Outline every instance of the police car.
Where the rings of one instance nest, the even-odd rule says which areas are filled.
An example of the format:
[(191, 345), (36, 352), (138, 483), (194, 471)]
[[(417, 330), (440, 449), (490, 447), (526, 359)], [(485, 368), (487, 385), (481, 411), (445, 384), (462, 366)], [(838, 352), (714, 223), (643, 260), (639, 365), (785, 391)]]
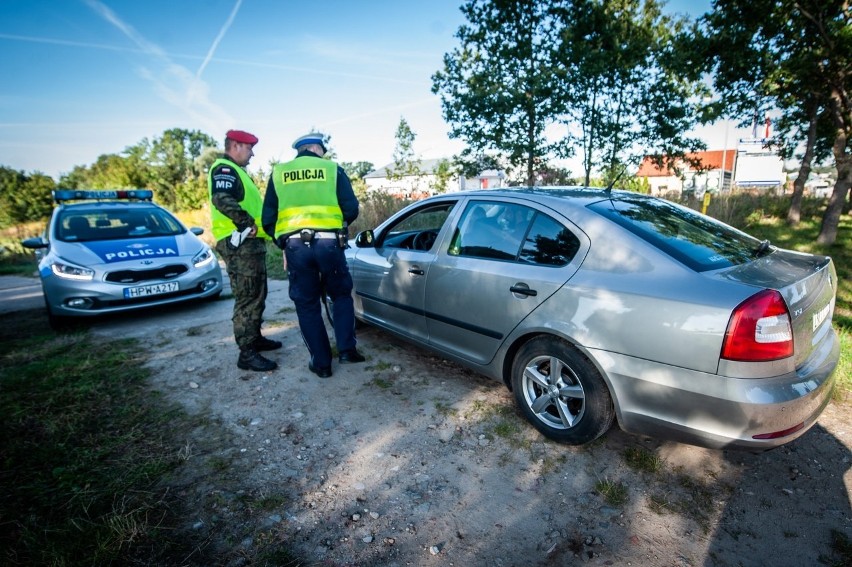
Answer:
[(56, 327), (68, 322), (68, 318), (100, 315), (203, 298), (215, 298), (221, 294), (223, 288), (221, 268), (211, 248), (197, 237), (204, 232), (201, 228), (188, 229), (168, 211), (152, 202), (153, 192), (148, 190), (85, 191), (76, 190), (55, 190), (52, 195), (57, 204), (43, 236), (24, 240), (23, 246), (37, 251), (39, 273), (51, 326)]

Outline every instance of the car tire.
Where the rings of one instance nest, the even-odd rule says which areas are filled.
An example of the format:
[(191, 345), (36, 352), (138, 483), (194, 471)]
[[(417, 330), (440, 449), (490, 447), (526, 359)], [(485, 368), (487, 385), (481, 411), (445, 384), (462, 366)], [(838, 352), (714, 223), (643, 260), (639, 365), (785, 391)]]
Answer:
[(54, 315), (45, 298), (45, 307), (49, 325), (52, 330), (59, 333), (73, 331), (76, 327), (74, 319), (70, 317)]
[(604, 434), (612, 425), (615, 413), (608, 387), (594, 365), (579, 351), (564, 341), (554, 337), (539, 337), (525, 344), (516, 355), (512, 369), (512, 384), (514, 396), (523, 414), (545, 437), (565, 444), (578, 445), (590, 442)]

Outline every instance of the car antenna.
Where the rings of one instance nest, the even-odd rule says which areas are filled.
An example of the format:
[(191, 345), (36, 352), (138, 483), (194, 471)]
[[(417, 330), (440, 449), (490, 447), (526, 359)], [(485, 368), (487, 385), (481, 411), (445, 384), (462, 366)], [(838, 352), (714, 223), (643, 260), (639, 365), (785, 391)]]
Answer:
[(606, 188), (604, 193), (610, 194), (613, 187), (623, 175), (627, 171), (627, 166), (625, 163), (618, 175), (614, 178), (612, 180)]

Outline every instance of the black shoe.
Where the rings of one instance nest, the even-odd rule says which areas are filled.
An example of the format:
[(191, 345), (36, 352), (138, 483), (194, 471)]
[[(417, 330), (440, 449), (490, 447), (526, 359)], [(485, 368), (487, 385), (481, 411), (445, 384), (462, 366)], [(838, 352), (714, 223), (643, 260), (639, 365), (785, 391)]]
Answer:
[(349, 351), (344, 352), (339, 355), (339, 361), (341, 364), (358, 363), (363, 362), (367, 359), (357, 351), (353, 349)]
[(331, 368), (315, 368), (312, 363), (309, 363), (309, 370), (314, 373), (321, 378), (327, 378), (332, 376), (332, 372)]
[(254, 349), (244, 349), (246, 350), (241, 350), (237, 365), (239, 369), (264, 372), (273, 370), (279, 367), (277, 363), (262, 356)]
[(269, 351), (278, 349), (282, 347), (282, 342), (275, 340), (269, 339), (265, 337), (261, 336), (252, 343), (252, 347), (257, 351)]

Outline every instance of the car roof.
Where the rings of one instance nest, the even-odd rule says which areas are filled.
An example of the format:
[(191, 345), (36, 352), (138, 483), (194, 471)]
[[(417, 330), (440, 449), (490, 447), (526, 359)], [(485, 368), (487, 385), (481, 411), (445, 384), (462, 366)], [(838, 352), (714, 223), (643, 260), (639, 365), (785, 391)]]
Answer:
[(623, 198), (652, 198), (645, 195), (628, 191), (580, 186), (550, 186), (546, 187), (519, 187), (473, 190), (442, 194), (443, 197), (456, 197), (460, 196), (479, 197), (512, 197), (531, 198), (540, 202), (552, 200), (564, 204), (567, 200), (578, 206), (583, 206), (603, 200), (619, 200)]

